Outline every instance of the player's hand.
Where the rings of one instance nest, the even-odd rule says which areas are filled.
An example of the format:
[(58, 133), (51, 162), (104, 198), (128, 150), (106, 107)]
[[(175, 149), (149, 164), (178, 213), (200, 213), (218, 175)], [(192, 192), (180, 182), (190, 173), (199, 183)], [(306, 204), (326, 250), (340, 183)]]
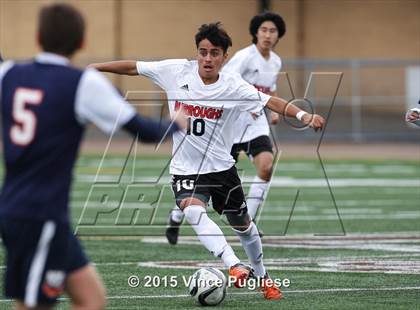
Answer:
[(179, 128), (183, 130), (187, 129), (188, 125), (189, 119), (184, 108), (177, 110), (173, 119), (173, 121), (177, 124)]
[(99, 70), (98, 68), (98, 64), (94, 63), (90, 64), (87, 66), (87, 68), (91, 68)]
[(323, 128), (325, 123), (325, 119), (321, 116), (316, 114), (311, 114), (307, 113), (303, 115), (301, 121), (303, 124), (308, 126), (316, 131), (324, 129)]
[(410, 109), (406, 114), (406, 121), (409, 122), (414, 122), (418, 120), (420, 120), (420, 109)]
[(271, 123), (272, 125), (276, 125), (279, 121), (280, 118), (278, 113), (275, 112), (271, 112)]

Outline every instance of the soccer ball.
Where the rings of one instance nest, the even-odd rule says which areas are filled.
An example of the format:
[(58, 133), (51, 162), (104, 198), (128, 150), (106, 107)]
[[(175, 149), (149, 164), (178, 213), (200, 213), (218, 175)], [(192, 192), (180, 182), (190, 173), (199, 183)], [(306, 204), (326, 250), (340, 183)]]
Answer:
[(193, 275), (189, 285), (189, 292), (197, 302), (204, 306), (215, 306), (221, 303), (224, 299), (226, 295), (227, 280), (224, 274), (218, 269), (209, 267), (210, 268), (202, 268), (196, 271)]

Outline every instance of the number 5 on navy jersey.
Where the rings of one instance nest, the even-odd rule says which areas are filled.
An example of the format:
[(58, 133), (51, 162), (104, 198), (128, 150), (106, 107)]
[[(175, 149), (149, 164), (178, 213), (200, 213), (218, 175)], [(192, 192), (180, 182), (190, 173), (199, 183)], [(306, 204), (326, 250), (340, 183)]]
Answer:
[(37, 122), (36, 116), (31, 110), (27, 109), (27, 105), (37, 105), (41, 104), (44, 95), (41, 90), (25, 88), (17, 88), (14, 94), (13, 101), (12, 115), (14, 123), (9, 132), (10, 138), (13, 143), (20, 146), (25, 146), (31, 143), (35, 135), (36, 128)]

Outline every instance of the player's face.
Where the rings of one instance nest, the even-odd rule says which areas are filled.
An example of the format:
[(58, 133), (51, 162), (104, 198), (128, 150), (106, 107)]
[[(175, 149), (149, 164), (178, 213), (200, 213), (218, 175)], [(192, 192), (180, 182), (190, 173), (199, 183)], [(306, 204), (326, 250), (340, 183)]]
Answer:
[(272, 21), (265, 21), (259, 27), (256, 35), (257, 39), (257, 46), (261, 49), (272, 49), (277, 42), (278, 40), (278, 31), (275, 25)]
[(205, 84), (209, 84), (213, 83), (217, 81), (219, 72), (227, 56), (223, 51), (221, 47), (214, 46), (208, 39), (204, 39), (199, 43), (198, 48), (198, 53), (197, 57), (199, 69), (199, 74)]

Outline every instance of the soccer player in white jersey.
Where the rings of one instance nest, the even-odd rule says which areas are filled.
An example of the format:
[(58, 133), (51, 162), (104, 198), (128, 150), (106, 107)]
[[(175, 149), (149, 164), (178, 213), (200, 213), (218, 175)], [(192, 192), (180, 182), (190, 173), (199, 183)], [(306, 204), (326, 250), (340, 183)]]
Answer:
[[(237, 72), (244, 80), (253, 85), (260, 91), (272, 96), (276, 95), (277, 78), (281, 68), (281, 58), (272, 50), (287, 30), (285, 23), (280, 15), (270, 12), (265, 12), (253, 17), (250, 23), (249, 30), (252, 37), (252, 45), (238, 51), (223, 68), (223, 71)], [(264, 111), (260, 113), (242, 113), (239, 118), (237, 124), (241, 129), (237, 131), (231, 153), (236, 162), (240, 152), (244, 151), (255, 165), (257, 174), (254, 178), (246, 200), (249, 214), (254, 221), (259, 208), (266, 196), (269, 188), (269, 183), (272, 176), (273, 160), (272, 144), (269, 137), (270, 128)], [(178, 239), (179, 227), (183, 219), (183, 214), (176, 206), (169, 215), (166, 236), (170, 244), (176, 244)], [(277, 113), (271, 111), (271, 124), (277, 124), (279, 117)]]
[[(269, 278), (263, 263), (262, 243), (256, 226), (248, 215), (245, 198), (235, 166), (235, 162), (230, 153), (236, 135), (237, 119), (244, 111), (260, 113), (264, 106), (281, 114), (300, 119), (302, 123), (317, 130), (323, 128), (324, 120), (321, 116), (307, 113), (282, 99), (264, 94), (245, 81), (237, 74), (220, 71), (227, 56), (227, 48), (232, 45), (231, 39), (218, 23), (202, 25), (195, 37), (197, 49), (197, 61), (189, 61), (185, 59), (177, 59), (154, 62), (132, 61), (117, 61), (90, 65), (101, 71), (130, 75), (142, 75), (148, 77), (167, 92), (170, 114), (183, 107), (190, 118), (190, 127), (186, 132), (173, 135), (173, 155), (169, 171), (173, 175), (172, 186), (178, 207), (183, 210), (186, 220), (193, 228), (202, 244), (215, 256), (220, 258), (229, 269), (229, 274), (236, 279), (234, 286), (241, 287), (251, 274), (260, 280), (262, 291), (266, 299), (278, 299), (282, 297), (280, 290)], [(228, 244), (221, 230), (216, 223), (209, 218), (206, 212), (206, 206), (211, 197), (215, 211), (225, 215), (230, 225), (238, 236), (253, 268), (242, 263)]]
[[(249, 29), (252, 39), (253, 44), (237, 52), (224, 67), (223, 70), (235, 72), (239, 73), (243, 79), (253, 85), (260, 91), (273, 96), (276, 95), (277, 78), (282, 66), (280, 57), (273, 50), (274, 46), (278, 43), (279, 39), (284, 36), (286, 29), (285, 23), (280, 15), (270, 12), (265, 12), (252, 18)], [(254, 221), (259, 207), (267, 194), (270, 180), (272, 175), (273, 159), (272, 145), (269, 136), (269, 125), (264, 112), (259, 115), (248, 113), (242, 113), (239, 122), (244, 123), (244, 128), (240, 135), (236, 137), (234, 145), (231, 152), (232, 157), (237, 161), (240, 151), (244, 151), (252, 161), (256, 168), (257, 174), (254, 178), (248, 194), (247, 205), (249, 214)], [(277, 113), (271, 111), (271, 124), (277, 124), (279, 117)]]

